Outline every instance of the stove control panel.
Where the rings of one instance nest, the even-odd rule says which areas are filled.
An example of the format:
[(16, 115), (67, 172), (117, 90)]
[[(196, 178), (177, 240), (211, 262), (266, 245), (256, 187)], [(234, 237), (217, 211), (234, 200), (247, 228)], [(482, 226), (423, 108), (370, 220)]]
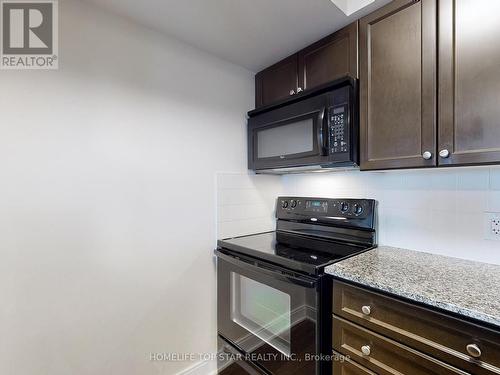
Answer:
[(276, 216), (278, 219), (295, 221), (306, 221), (316, 223), (335, 223), (355, 227), (371, 229), (374, 226), (376, 201), (371, 199), (323, 198), (293, 197), (278, 197)]

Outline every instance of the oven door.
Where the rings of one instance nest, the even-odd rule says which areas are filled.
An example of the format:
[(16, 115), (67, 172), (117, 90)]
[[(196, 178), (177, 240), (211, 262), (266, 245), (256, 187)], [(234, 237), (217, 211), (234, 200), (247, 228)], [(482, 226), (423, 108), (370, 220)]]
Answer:
[(219, 336), (218, 339), (218, 370), (217, 375), (267, 375), (259, 368), (249, 361), (245, 360), (245, 355), (239, 352), (235, 349), (227, 342)]
[(260, 170), (317, 165), (328, 161), (328, 121), (326, 96), (319, 96), (262, 114), (249, 119), (248, 137), (249, 141), (249, 169)]
[(290, 273), (276, 267), (262, 264), (257, 265), (221, 252), (217, 250), (218, 292), (218, 333), (237, 348), (247, 354), (247, 359), (256, 363), (271, 374), (276, 375), (286, 374), (309, 375), (319, 374), (320, 365), (315, 359), (319, 351), (318, 303), (319, 293), (318, 280), (310, 277)]

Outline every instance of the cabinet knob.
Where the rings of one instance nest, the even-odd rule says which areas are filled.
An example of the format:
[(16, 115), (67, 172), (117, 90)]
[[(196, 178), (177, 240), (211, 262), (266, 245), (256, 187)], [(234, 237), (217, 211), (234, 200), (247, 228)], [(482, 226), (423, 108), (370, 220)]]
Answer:
[(370, 315), (371, 311), (371, 307), (369, 306), (362, 306), (362, 313), (365, 315)]
[(422, 155), (423, 159), (428, 160), (430, 160), (432, 157), (432, 153), (429, 151), (425, 151)]
[(303, 91), (304, 90), (300, 87), (297, 88), (297, 93), (299, 93)]
[(442, 150), (441, 150), (439, 154), (441, 158), (447, 158), (451, 155), (450, 154), (449, 150), (445, 149), (444, 149)]
[(294, 95), (295, 93), (295, 91), (294, 90), (290, 90), (290, 96)]
[(368, 356), (371, 354), (371, 350), (370, 346), (366, 345), (361, 347), (361, 352), (362, 350), (363, 355)]
[(479, 358), (480, 357), (482, 353), (478, 345), (476, 344), (470, 344), (466, 346), (466, 349), (469, 355), (475, 358)]

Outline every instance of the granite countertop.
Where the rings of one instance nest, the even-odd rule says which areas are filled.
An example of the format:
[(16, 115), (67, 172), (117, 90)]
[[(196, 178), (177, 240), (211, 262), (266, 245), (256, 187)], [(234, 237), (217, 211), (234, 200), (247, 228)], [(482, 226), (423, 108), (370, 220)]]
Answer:
[(326, 268), (325, 272), (343, 280), (350, 281), (448, 311), (455, 313), (500, 327), (500, 266), (443, 256), (391, 247), (382, 246), (340, 262), (334, 264)]

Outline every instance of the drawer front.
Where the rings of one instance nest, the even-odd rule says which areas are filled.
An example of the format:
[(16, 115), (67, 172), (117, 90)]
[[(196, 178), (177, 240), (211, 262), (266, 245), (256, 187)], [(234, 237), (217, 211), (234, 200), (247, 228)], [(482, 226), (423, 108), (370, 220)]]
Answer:
[[(418, 306), (334, 280), (333, 296), (334, 300), (333, 307), (334, 314), (402, 343), (457, 367), (478, 375), (500, 374), (500, 334), (492, 330), (467, 322)], [(467, 349), (468, 345), (470, 350), (477, 348), (482, 352), (478, 359), (470, 355)]]
[[(356, 363), (349, 359), (346, 358), (342, 361), (333, 361), (333, 375), (377, 375), (373, 372)], [(334, 352), (334, 356), (338, 354)]]
[(354, 361), (381, 375), (397, 374), (420, 375), (448, 375), (455, 374), (465, 375), (467, 373), (414, 350), (405, 346), (338, 317), (333, 317), (333, 342), (334, 350), (349, 356)]

